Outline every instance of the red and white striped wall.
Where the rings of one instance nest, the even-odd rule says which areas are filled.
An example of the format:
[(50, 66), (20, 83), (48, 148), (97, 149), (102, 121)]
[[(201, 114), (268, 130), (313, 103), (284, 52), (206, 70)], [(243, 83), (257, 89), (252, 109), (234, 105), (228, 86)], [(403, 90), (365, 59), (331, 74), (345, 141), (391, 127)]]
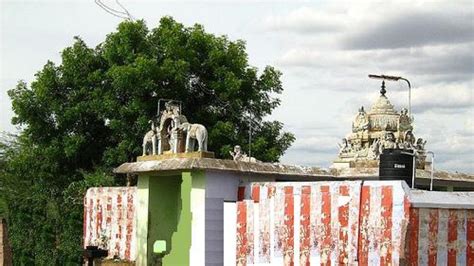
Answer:
[[(231, 206), (231, 213), (224, 214), (224, 254), (232, 259), (230, 264), (245, 265), (457, 265), (474, 266), (474, 193), (465, 193), (462, 203), (459, 193), (439, 192), (411, 192), (403, 181), (330, 181), (324, 182), (285, 182), (251, 183), (237, 190), (241, 199)], [(109, 258), (118, 257), (123, 260), (136, 261), (136, 220), (136, 187), (112, 187), (108, 188), (90, 188), (84, 199), (84, 247), (90, 245), (100, 246), (109, 250)], [(419, 201), (415, 194), (429, 195), (430, 200)]]
[(474, 210), (452, 209), (420, 208), (412, 208), (410, 211), (410, 221), (407, 236), (407, 257), (410, 265), (474, 265)]
[(271, 183), (253, 183), (248, 188), (251, 199), (237, 202), (237, 232), (236, 255), (237, 265), (398, 265), (404, 246), (403, 233), (406, 229), (408, 218), (408, 203), (405, 191), (405, 184), (401, 182), (372, 182), (349, 181), (351, 182)]
[(366, 181), (361, 189), (360, 196), (359, 224), (357, 258), (358, 256), (358, 265), (399, 265), (400, 260), (404, 259), (405, 234), (409, 218), (409, 210), (410, 206), (408, 194), (409, 190), (405, 182), (395, 181)]
[(84, 223), (83, 234), (84, 248), (89, 245), (98, 246), (109, 250), (109, 254), (108, 258), (118, 257), (123, 260), (134, 261), (136, 257), (136, 195), (137, 191), (136, 187), (96, 187), (88, 189), (84, 201)]

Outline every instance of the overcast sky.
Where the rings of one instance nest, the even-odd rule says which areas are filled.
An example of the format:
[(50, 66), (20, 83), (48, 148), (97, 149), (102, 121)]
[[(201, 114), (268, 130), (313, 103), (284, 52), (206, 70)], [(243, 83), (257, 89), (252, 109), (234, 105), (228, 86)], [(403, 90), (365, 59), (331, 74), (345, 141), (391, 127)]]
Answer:
[[(156, 27), (161, 16), (169, 15), (188, 26), (198, 23), (204, 25), (208, 32), (227, 35), (232, 40), (241, 39), (246, 40), (250, 63), (260, 68), (271, 64), (283, 72), (283, 85), (282, 104), (269, 119), (276, 119), (285, 123), (285, 128), (296, 135), (297, 140), (281, 161), (287, 163), (328, 167), (337, 154), (337, 142), (351, 131), (351, 122), (362, 104), (368, 110), (379, 94), (380, 82), (366, 78), (368, 73), (401, 75), (408, 78), (413, 86), (412, 106), (415, 118), (415, 136), (428, 140), (426, 147), (436, 154), (436, 164), (439, 169), (474, 173), (474, 78), (474, 5), (472, 1), (399, 1), (395, 2), (385, 1), (372, 2), (352, 1), (271, 2), (267, 1), (201, 1), (123, 1), (122, 2), (136, 19), (144, 19), (150, 28)], [(32, 81), (36, 72), (49, 60), (60, 63), (60, 50), (73, 43), (73, 36), (78, 35), (93, 47), (104, 40), (106, 34), (114, 30), (121, 20), (106, 13), (91, 0), (73, 1), (1, 1), (0, 131), (16, 131), (10, 122), (13, 113), (6, 91), (14, 87), (18, 80)], [(390, 81), (387, 85), (387, 95), (398, 110), (407, 106), (408, 93), (406, 83)], [(113, 7), (116, 1), (104, 0)]]

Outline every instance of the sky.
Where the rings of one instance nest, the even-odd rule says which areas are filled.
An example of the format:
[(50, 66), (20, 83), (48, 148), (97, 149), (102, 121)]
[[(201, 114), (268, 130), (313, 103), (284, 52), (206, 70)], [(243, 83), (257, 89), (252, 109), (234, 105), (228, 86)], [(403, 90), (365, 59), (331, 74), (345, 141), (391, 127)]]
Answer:
[[(427, 140), (426, 149), (435, 152), (437, 169), (451, 171), (474, 173), (474, 5), (472, 1), (241, 1), (127, 1), (121, 1), (135, 19), (144, 19), (150, 29), (156, 27), (161, 17), (167, 15), (188, 26), (201, 23), (208, 32), (246, 41), (250, 64), (261, 69), (267, 65), (273, 65), (282, 72), (284, 91), (280, 96), (282, 103), (267, 119), (283, 121), (286, 130), (295, 133), (296, 141), (281, 159), (281, 163), (326, 167), (338, 156), (337, 143), (351, 131), (351, 122), (362, 104), (368, 110), (379, 95), (380, 81), (367, 78), (367, 74), (382, 74), (402, 76), (410, 80), (412, 87), (412, 109), (415, 122), (414, 135)], [(59, 64), (61, 50), (72, 44), (74, 36), (80, 36), (89, 46), (94, 47), (105, 39), (106, 35), (114, 30), (121, 20), (100, 9), (92, 0), (70, 1), (0, 1), (0, 131), (17, 132), (18, 128), (10, 124), (13, 113), (7, 93), (19, 80), (31, 82), (48, 59)], [(387, 82), (387, 96), (398, 111), (408, 105), (408, 89), (405, 82)], [(103, 0), (112, 7), (118, 8), (114, 0)]]

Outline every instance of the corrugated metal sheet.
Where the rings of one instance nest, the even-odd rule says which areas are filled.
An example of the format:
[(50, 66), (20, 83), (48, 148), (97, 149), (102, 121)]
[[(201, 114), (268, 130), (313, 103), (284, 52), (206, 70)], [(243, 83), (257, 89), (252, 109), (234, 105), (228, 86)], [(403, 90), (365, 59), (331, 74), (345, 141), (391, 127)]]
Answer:
[(109, 258), (117, 257), (123, 260), (134, 261), (136, 257), (136, 195), (137, 191), (136, 187), (98, 187), (88, 189), (84, 201), (84, 247), (91, 245), (100, 246), (109, 250)]

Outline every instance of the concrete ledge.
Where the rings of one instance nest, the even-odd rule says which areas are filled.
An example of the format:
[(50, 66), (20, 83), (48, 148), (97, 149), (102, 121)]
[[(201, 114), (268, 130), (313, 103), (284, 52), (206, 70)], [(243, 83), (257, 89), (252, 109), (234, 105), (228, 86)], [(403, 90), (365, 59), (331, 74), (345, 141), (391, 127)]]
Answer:
[(228, 160), (204, 158), (178, 158), (174, 159), (142, 161), (131, 163), (125, 163), (114, 169), (114, 173), (140, 173), (175, 170), (210, 170), (229, 171), (260, 174), (282, 175), (291, 176), (314, 177), (333, 177), (330, 173), (319, 168), (277, 164), (276, 163), (248, 162), (237, 162), (232, 160)]
[[(337, 177), (344, 177), (348, 178), (355, 177), (379, 177), (379, 168), (373, 168), (366, 167), (368, 168), (330, 168), (330, 172)], [(435, 171), (434, 176), (434, 180), (455, 181), (474, 182), (474, 175), (470, 174), (460, 173), (454, 173), (443, 171)], [(416, 172), (416, 178), (429, 180), (431, 176), (431, 172), (427, 170), (417, 169)]]
[(474, 192), (445, 192), (433, 191), (415, 190), (410, 191), (410, 200), (413, 207), (418, 208), (431, 208), (454, 209), (474, 209)]
[(215, 158), (215, 156), (213, 152), (205, 152), (201, 151), (203, 152), (197, 152), (177, 153), (167, 153), (159, 155), (151, 155), (139, 156), (137, 157), (137, 161), (152, 161), (169, 159), (180, 158)]

